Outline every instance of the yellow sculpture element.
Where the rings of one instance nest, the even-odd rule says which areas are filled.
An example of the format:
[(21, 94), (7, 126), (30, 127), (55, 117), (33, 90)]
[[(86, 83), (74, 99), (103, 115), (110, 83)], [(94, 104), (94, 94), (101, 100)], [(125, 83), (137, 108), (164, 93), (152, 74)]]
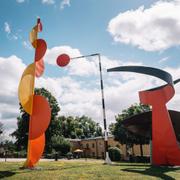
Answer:
[(37, 26), (33, 27), (32, 31), (30, 33), (29, 38), (31, 43), (34, 48), (38, 47), (37, 46), (37, 42), (36, 39), (37, 41), (38, 31), (38, 26), (36, 25)]
[(31, 115), (32, 113), (33, 97), (34, 91), (34, 87), (35, 71), (35, 63), (33, 63), (29, 65), (25, 70), (23, 74), (19, 85), (18, 94), (20, 102), (23, 108), (27, 113)]

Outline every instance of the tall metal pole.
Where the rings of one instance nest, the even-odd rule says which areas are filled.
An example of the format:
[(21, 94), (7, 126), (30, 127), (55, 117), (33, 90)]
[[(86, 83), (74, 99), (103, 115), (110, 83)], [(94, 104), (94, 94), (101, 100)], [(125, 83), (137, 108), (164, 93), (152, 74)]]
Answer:
[(102, 71), (101, 62), (101, 58), (100, 54), (96, 53), (98, 54), (93, 54), (89, 55), (76, 57), (70, 59), (76, 59), (88, 57), (93, 56), (98, 56), (99, 65), (100, 81), (101, 90), (102, 102), (102, 110), (103, 114), (104, 130), (104, 142), (105, 158), (105, 163), (107, 164), (111, 164), (111, 161), (109, 157), (108, 148), (108, 136), (107, 129), (106, 118), (105, 107), (104, 92), (103, 82)]
[(99, 53), (98, 55), (99, 65), (100, 81), (101, 88), (102, 102), (103, 119), (104, 121), (104, 141), (105, 157), (105, 163), (107, 164), (111, 164), (111, 161), (109, 157), (108, 148), (108, 138), (107, 129), (106, 118), (105, 107), (104, 92), (103, 81), (102, 74), (101, 61), (101, 57)]

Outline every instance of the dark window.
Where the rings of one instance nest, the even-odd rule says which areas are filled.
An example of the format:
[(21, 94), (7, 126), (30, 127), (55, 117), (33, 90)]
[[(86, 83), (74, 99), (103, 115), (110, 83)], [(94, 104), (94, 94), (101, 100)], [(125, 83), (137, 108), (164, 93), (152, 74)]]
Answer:
[(93, 149), (95, 146), (93, 142), (92, 147)]
[(92, 156), (95, 157), (95, 152), (92, 152)]
[(86, 148), (88, 149), (89, 148), (89, 144), (86, 144)]

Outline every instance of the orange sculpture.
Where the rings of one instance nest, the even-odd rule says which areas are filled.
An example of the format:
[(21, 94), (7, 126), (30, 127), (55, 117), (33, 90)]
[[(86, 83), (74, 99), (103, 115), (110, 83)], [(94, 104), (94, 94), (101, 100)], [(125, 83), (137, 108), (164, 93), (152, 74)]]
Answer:
[(23, 108), (30, 116), (29, 127), (28, 146), (27, 159), (23, 166), (26, 168), (33, 168), (35, 165), (39, 160), (43, 153), (45, 144), (45, 132), (50, 122), (51, 116), (51, 110), (47, 100), (43, 96), (37, 95), (34, 94), (34, 92), (35, 76), (39, 77), (43, 74), (44, 68), (44, 64), (43, 57), (45, 54), (47, 47), (46, 42), (42, 39), (38, 39), (38, 32), (42, 32), (42, 25), (39, 18), (38, 17), (37, 24), (32, 30), (30, 33), (30, 41), (32, 45), (35, 49), (35, 54), (34, 63), (30, 64), (25, 70), (22, 75), (19, 85), (18, 92), (19, 100)]

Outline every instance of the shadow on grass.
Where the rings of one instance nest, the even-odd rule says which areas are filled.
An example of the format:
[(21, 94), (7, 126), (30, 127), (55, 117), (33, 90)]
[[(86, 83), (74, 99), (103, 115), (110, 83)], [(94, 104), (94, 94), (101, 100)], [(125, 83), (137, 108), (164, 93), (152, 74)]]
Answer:
[(91, 165), (85, 165), (87, 166), (83, 165), (79, 165), (75, 166), (62, 167), (48, 168), (43, 168), (45, 169), (42, 168), (43, 171), (58, 171), (65, 170), (74, 169), (86, 167), (89, 167)]
[(126, 163), (120, 163), (122, 164), (114, 163), (116, 164), (112, 164), (112, 166), (122, 166), (120, 167), (125, 166), (139, 167), (151, 167), (151, 165), (149, 164), (144, 164), (130, 163), (132, 164)]
[(17, 174), (22, 174), (29, 173), (35, 171), (44, 171), (42, 172), (49, 171), (57, 171), (66, 170), (79, 168), (86, 167), (83, 165), (78, 165), (80, 166), (76, 165), (78, 166), (61, 167), (49, 168), (44, 167), (35, 169), (20, 169), (22, 168), (18, 169), (14, 169), (10, 171), (0, 171), (0, 179), (6, 178)]
[(130, 168), (122, 169), (122, 171), (136, 173), (140, 173), (140, 174), (152, 176), (168, 180), (174, 180), (176, 179), (166, 174), (164, 174), (170, 171), (174, 171), (179, 170), (179, 168), (167, 167), (160, 167), (150, 166), (150, 167), (144, 170), (142, 169), (134, 168)]
[(13, 175), (17, 173), (10, 171), (0, 171), (0, 179), (7, 177), (13, 176)]

